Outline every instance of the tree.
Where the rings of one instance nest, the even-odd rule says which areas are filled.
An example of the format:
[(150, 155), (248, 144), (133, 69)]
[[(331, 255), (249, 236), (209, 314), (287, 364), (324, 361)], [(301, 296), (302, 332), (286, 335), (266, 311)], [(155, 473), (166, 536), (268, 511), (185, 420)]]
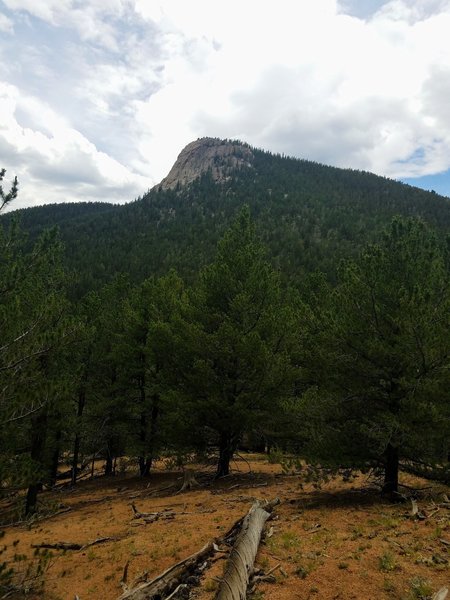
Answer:
[(87, 403), (86, 408), (87, 412), (86, 419), (90, 428), (91, 450), (102, 453), (106, 460), (104, 473), (108, 476), (115, 474), (115, 463), (117, 458), (123, 455), (126, 444), (127, 422), (129, 408), (124, 401), (124, 392), (120, 376), (122, 365), (122, 361), (120, 353), (120, 343), (123, 326), (123, 304), (129, 293), (130, 289), (128, 278), (123, 274), (118, 274), (98, 292), (98, 298), (91, 298), (91, 310), (97, 306), (98, 310), (93, 319), (92, 323), (95, 330), (95, 337), (90, 357), (90, 385), (94, 402)]
[(5, 192), (1, 183), (3, 180), (6, 173), (6, 169), (0, 169), (0, 212), (13, 200), (17, 197), (18, 191), (18, 181), (16, 176), (14, 179), (11, 188), (9, 192)]
[(345, 262), (340, 269), (338, 285), (325, 301), (319, 302), (309, 315), (310, 344), (316, 344), (309, 357), (309, 376), (316, 384), (303, 399), (304, 418), (308, 420), (310, 449), (317, 458), (346, 466), (381, 465), (384, 471), (384, 491), (391, 494), (398, 491), (399, 460), (404, 459), (429, 461), (441, 461), (448, 445), (449, 425), (448, 389), (450, 381), (450, 280), (444, 250), (432, 231), (420, 220), (395, 218), (378, 243), (368, 246), (357, 261)]
[[(65, 393), (61, 365), (61, 348), (66, 342), (71, 328), (67, 318), (68, 307), (64, 294), (65, 277), (61, 264), (61, 247), (55, 231), (45, 231), (30, 250), (26, 250), (25, 240), (20, 233), (17, 223), (14, 219), (8, 229), (0, 225), (0, 329), (1, 333), (0, 350), (0, 421), (2, 429), (0, 444), (0, 479), (3, 485), (28, 485), (26, 511), (31, 512), (35, 509), (37, 493), (44, 478), (49, 475), (50, 464), (48, 443), (52, 438), (49, 432), (53, 408)], [(0, 210), (17, 196), (17, 179), (7, 195), (0, 186)], [(4, 175), (3, 169), (0, 173), (0, 182)]]
[(280, 399), (290, 392), (295, 372), (290, 360), (290, 345), (293, 341), (293, 313), (283, 301), (279, 277), (265, 258), (265, 251), (251, 223), (249, 209), (245, 206), (219, 243), (215, 261), (201, 272), (200, 279), (189, 295), (181, 318), (175, 322), (176, 352), (178, 379), (177, 401), (182, 410), (183, 420), (199, 442), (209, 434), (219, 451), (216, 476), (220, 477), (229, 474), (229, 465), (243, 433), (269, 421), (279, 405)]
[(147, 279), (139, 286), (133, 289), (124, 303), (122, 321), (122, 331), (119, 343), (120, 349), (121, 383), (130, 408), (129, 415), (129, 423), (128, 446), (131, 453), (138, 455), (138, 462), (141, 476), (149, 476), (153, 461), (162, 445), (167, 442), (167, 438), (160, 429), (164, 414), (164, 396), (172, 377), (169, 367), (171, 348), (170, 325), (179, 313), (184, 287), (182, 280), (173, 271), (164, 277)]

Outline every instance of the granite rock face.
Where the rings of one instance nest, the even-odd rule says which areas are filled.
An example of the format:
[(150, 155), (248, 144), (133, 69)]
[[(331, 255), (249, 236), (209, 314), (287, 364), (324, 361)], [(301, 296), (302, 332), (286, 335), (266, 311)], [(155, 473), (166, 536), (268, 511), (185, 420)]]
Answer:
[(238, 142), (232, 142), (215, 138), (201, 138), (189, 144), (183, 149), (169, 173), (157, 187), (164, 190), (174, 189), (179, 185), (183, 187), (189, 184), (209, 170), (216, 183), (223, 183), (230, 178), (232, 171), (242, 168), (248, 168), (252, 166), (253, 158), (253, 153), (249, 145)]

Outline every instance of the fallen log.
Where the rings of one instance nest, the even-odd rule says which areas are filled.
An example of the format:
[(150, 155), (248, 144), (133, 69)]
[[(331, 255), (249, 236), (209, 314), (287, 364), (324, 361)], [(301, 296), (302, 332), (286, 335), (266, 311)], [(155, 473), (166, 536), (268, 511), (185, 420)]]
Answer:
[(262, 504), (258, 501), (253, 504), (243, 521), (241, 530), (237, 537), (229, 558), (225, 572), (215, 597), (215, 600), (242, 600), (246, 598), (248, 585), (254, 569), (254, 564), (264, 526), (270, 515), (271, 510), (280, 502), (278, 498), (269, 503)]
[(215, 546), (214, 542), (209, 542), (199, 551), (185, 559), (175, 564), (153, 580), (127, 592), (121, 595), (118, 600), (159, 600), (168, 596), (179, 586), (183, 583), (183, 579), (199, 565), (212, 555), (215, 550)]
[(54, 543), (47, 543), (31, 544), (31, 547), (37, 549), (52, 549), (65, 550), (63, 551), (70, 550), (79, 550), (83, 547), (80, 543), (62, 542), (56, 542)]
[[(176, 564), (165, 571), (150, 582), (146, 582), (139, 586), (126, 591), (117, 600), (159, 600), (176, 595), (175, 590), (181, 591), (185, 582), (189, 580), (190, 575), (200, 573), (207, 565), (207, 560), (218, 552), (224, 552), (218, 548), (221, 543), (231, 544), (242, 532), (247, 515), (235, 522), (225, 534), (205, 545), (202, 549)], [(270, 515), (271, 511), (275, 505), (279, 504), (279, 499), (273, 501), (262, 505), (258, 505), (267, 515), (266, 520)], [(136, 508), (135, 514), (142, 515)]]
[(68, 542), (43, 543), (35, 544), (31, 544), (31, 548), (44, 549), (57, 549), (66, 551), (69, 550), (83, 550), (91, 546), (107, 542), (108, 541), (114, 541), (118, 538), (107, 537), (103, 537), (87, 543), (83, 544)]
[(432, 600), (446, 600), (449, 591), (448, 588), (444, 587), (437, 592), (433, 595)]

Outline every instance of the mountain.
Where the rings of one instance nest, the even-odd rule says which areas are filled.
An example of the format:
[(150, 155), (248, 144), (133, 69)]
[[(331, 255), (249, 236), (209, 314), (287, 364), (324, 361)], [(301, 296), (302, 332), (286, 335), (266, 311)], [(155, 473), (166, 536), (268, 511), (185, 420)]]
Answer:
[(337, 168), (269, 153), (236, 141), (203, 138), (190, 144), (182, 151), (167, 177), (141, 198), (126, 205), (117, 206), (103, 203), (58, 204), (16, 211), (32, 240), (45, 226), (58, 225), (65, 244), (68, 266), (79, 274), (73, 290), (77, 296), (106, 282), (117, 272), (127, 272), (134, 282), (153, 274), (162, 274), (174, 266), (189, 281), (195, 278), (200, 268), (212, 258), (217, 241), (241, 205), (247, 202), (274, 264), (291, 280), (301, 282), (306, 273), (319, 269), (333, 279), (337, 263), (343, 257), (353, 256), (369, 240), (373, 240), (394, 215), (421, 216), (443, 235), (450, 232), (450, 199), (367, 172)]

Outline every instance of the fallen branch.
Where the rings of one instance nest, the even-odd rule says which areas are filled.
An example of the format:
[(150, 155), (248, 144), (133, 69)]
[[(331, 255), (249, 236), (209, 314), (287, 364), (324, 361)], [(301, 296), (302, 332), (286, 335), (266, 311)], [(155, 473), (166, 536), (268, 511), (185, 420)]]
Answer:
[(209, 542), (201, 550), (176, 564), (151, 581), (140, 586), (121, 595), (118, 600), (155, 600), (168, 597), (199, 564), (203, 562), (213, 554), (215, 550), (213, 542)]
[(114, 541), (118, 538), (107, 537), (103, 537), (95, 540), (86, 544), (82, 544), (69, 542), (61, 542), (49, 543), (31, 544), (31, 548), (46, 549), (55, 549), (67, 551), (68, 550), (83, 550), (94, 545), (100, 544), (109, 541)]
[(141, 519), (147, 523), (151, 523), (156, 521), (162, 518), (168, 520), (174, 519), (175, 515), (175, 512), (166, 510), (159, 512), (153, 512), (149, 513), (145, 512), (141, 512), (137, 509), (135, 504), (131, 502), (131, 507), (134, 514), (133, 519)]
[(180, 584), (166, 599), (166, 600), (170, 600), (174, 598), (181, 590), (188, 588), (188, 585), (184, 584)]
[[(207, 560), (216, 553), (221, 553), (225, 552), (218, 547), (221, 543), (231, 544), (240, 530), (245, 517), (241, 517), (238, 521), (236, 521), (224, 535), (208, 543), (198, 552), (179, 562), (151, 581), (144, 583), (138, 587), (134, 587), (130, 590), (125, 591), (118, 600), (159, 600), (162, 598), (173, 597), (177, 588), (181, 591), (180, 585), (189, 582), (188, 578), (194, 573), (198, 573), (204, 571), (208, 564)], [(267, 510), (271, 510), (279, 501), (277, 500), (264, 506)], [(141, 515), (146, 513), (141, 513), (134, 507), (137, 514)]]
[(120, 583), (124, 592), (128, 591), (128, 583), (127, 585), (128, 577), (129, 561), (127, 561), (124, 567)]

